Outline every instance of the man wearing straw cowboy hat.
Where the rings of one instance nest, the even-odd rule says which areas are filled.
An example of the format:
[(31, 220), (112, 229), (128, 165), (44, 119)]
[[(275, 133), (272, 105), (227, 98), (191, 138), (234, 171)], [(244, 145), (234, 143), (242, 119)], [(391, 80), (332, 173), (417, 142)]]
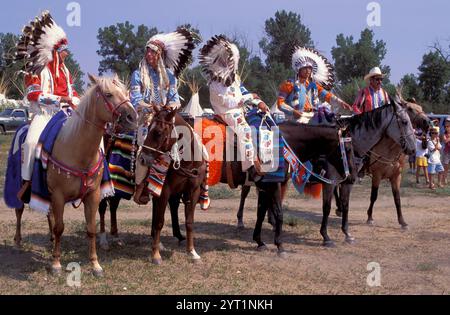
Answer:
[(385, 75), (381, 71), (379, 67), (373, 67), (370, 71), (364, 78), (364, 79), (367, 84), (367, 86), (361, 90), (359, 92), (355, 102), (353, 105), (353, 112), (356, 114), (362, 114), (360, 113), (371, 111), (387, 104), (390, 102), (389, 97), (387, 93), (382, 87), (382, 82)]

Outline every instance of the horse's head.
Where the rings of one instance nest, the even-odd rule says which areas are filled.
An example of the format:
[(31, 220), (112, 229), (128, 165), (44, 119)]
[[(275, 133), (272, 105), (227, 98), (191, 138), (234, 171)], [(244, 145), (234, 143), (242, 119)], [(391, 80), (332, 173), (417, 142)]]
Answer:
[(397, 103), (398, 103), (405, 109), (410, 118), (413, 128), (418, 129), (422, 129), (423, 132), (427, 133), (430, 126), (432, 126), (432, 122), (423, 110), (421, 106), (418, 104), (414, 98), (409, 99), (405, 100), (402, 94), (402, 86), (396, 87), (396, 95), (395, 99)]
[(386, 134), (392, 139), (400, 145), (404, 153), (409, 155), (415, 153), (416, 145), (416, 139), (414, 134), (414, 130), (411, 123), (407, 110), (400, 105), (397, 99), (390, 104), (386, 106), (392, 106), (393, 110), (393, 114), (392, 118), (387, 127)]
[(148, 128), (148, 133), (141, 150), (140, 159), (141, 163), (148, 166), (152, 165), (155, 159), (164, 154), (168, 154), (177, 139), (172, 137), (172, 132), (175, 127), (175, 117), (177, 110), (166, 108), (161, 109), (157, 107), (154, 107), (155, 114)]
[(105, 123), (112, 122), (119, 125), (124, 132), (137, 129), (137, 113), (129, 100), (126, 88), (117, 76), (117, 75), (112, 78), (96, 77), (89, 74), (89, 78), (94, 86), (96, 98), (95, 111), (96, 119)]

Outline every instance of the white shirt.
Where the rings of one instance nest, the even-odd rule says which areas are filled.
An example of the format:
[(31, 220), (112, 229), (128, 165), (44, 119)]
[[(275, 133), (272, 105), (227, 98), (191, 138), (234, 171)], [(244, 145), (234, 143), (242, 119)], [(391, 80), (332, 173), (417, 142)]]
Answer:
[(433, 164), (439, 164), (440, 162), (440, 152), (441, 146), (438, 139), (434, 140), (436, 141), (429, 140), (428, 143), (428, 149), (430, 153), (430, 156), (428, 160), (428, 163)]
[(223, 84), (213, 80), (210, 84), (210, 101), (213, 108), (216, 114), (224, 114), (232, 110), (240, 108), (240, 103), (252, 98), (253, 97), (250, 93), (243, 96), (240, 89), (240, 82), (235, 81), (228, 87)]
[[(422, 144), (422, 140), (416, 139), (416, 157), (425, 157), (425, 155), (428, 151), (428, 148), (423, 149)], [(428, 146), (428, 143), (427, 144)]]

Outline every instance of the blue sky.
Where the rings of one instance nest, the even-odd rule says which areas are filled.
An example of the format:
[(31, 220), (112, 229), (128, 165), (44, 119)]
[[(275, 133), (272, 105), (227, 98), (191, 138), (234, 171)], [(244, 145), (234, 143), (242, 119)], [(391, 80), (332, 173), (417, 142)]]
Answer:
[[(361, 30), (367, 27), (367, 4), (373, 1), (363, 0), (343, 0), (339, 1), (325, 0), (316, 1), (290, 0), (228, 0), (224, 1), (208, 0), (173, 0), (169, 1), (139, 0), (118, 1), (114, 0), (79, 0), (81, 11), (81, 26), (69, 27), (66, 22), (66, 18), (69, 13), (65, 7), (72, 1), (50, 0), (22, 0), (5, 2), (0, 12), (0, 32), (12, 32), (18, 34), (22, 26), (44, 9), (50, 10), (55, 19), (65, 30), (69, 38), (71, 49), (84, 72), (97, 73), (99, 58), (96, 53), (98, 46), (96, 36), (99, 28), (128, 20), (134, 25), (143, 24), (151, 27), (155, 26), (162, 31), (172, 31), (181, 23), (190, 23), (200, 29), (205, 41), (214, 34), (224, 33), (229, 34), (237, 33), (246, 37), (253, 46), (253, 52), (259, 55), (258, 41), (264, 33), (264, 23), (267, 18), (273, 17), (275, 12), (282, 9), (299, 13), (302, 17), (303, 21), (310, 29), (317, 48), (330, 58), (337, 34), (352, 35), (358, 39)], [(405, 73), (416, 73), (423, 56), (436, 39), (448, 44), (450, 39), (450, 24), (448, 16), (450, 9), (450, 0), (405, 1), (407, 0), (387, 1), (379, 0), (381, 11), (381, 26), (373, 27), (377, 39), (386, 41), (388, 53), (383, 63), (391, 66), (391, 79), (396, 83)]]

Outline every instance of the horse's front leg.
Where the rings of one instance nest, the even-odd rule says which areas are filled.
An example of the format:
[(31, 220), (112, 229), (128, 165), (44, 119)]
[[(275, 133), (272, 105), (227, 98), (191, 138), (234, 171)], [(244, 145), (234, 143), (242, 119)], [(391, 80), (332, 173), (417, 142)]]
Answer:
[(158, 265), (162, 264), (162, 258), (160, 254), (160, 239), (161, 231), (163, 227), (164, 223), (164, 216), (166, 207), (168, 203), (169, 193), (163, 189), (163, 191), (160, 197), (153, 197), (152, 200), (153, 207), (152, 214), (152, 233), (151, 231), (152, 239), (152, 252), (151, 257), (152, 263)]
[(193, 229), (195, 208), (200, 196), (200, 186), (194, 191), (189, 193), (185, 207), (185, 222), (187, 238), (186, 247), (187, 253), (190, 258), (195, 262), (200, 262), (201, 258), (197, 253), (194, 246), (194, 233)]
[(345, 241), (350, 244), (353, 244), (355, 240), (348, 231), (348, 223), (349, 203), (351, 190), (353, 185), (351, 184), (341, 184), (340, 189), (340, 201), (342, 208), (342, 224), (341, 228), (343, 232), (345, 235)]
[(56, 275), (61, 274), (62, 270), (60, 261), (61, 255), (61, 237), (63, 233), (64, 229), (64, 225), (63, 218), (65, 201), (64, 196), (61, 192), (53, 191), (51, 199), (51, 212), (50, 216), (53, 216), (54, 220), (53, 232), (55, 240), (53, 246), (53, 259), (51, 268), (51, 272)]
[(96, 213), (99, 207), (100, 199), (100, 186), (98, 189), (89, 193), (84, 200), (84, 210), (87, 227), (87, 233), (89, 245), (89, 257), (93, 270), (94, 275), (99, 277), (103, 275), (103, 270), (98, 261), (98, 257), (96, 251)]
[(371, 195), (370, 200), (370, 204), (368, 209), (367, 212), (368, 219), (367, 220), (367, 224), (372, 225), (374, 224), (373, 215), (373, 208), (378, 196), (378, 192), (379, 186), (381, 182), (381, 178), (378, 176), (373, 176), (372, 179)]
[(14, 239), (15, 243), (15, 244), (17, 247), (21, 247), (21, 239), (22, 241), (21, 232), (21, 223), (22, 215), (24, 210), (24, 206), (20, 207), (22, 208), (17, 208), (15, 209), (16, 219), (16, 231)]
[(323, 184), (323, 214), (320, 232), (323, 238), (323, 245), (327, 247), (334, 247), (335, 245), (334, 243), (328, 235), (327, 227), (328, 225), (328, 220), (331, 208), (331, 204), (333, 193), (334, 186), (332, 185), (327, 184)]
[(401, 205), (400, 189), (401, 179), (401, 175), (400, 173), (396, 176), (394, 176), (390, 179), (392, 191), (396, 208), (397, 212), (398, 222), (401, 226), (402, 229), (408, 229), (408, 225), (405, 221), (402, 214)]

